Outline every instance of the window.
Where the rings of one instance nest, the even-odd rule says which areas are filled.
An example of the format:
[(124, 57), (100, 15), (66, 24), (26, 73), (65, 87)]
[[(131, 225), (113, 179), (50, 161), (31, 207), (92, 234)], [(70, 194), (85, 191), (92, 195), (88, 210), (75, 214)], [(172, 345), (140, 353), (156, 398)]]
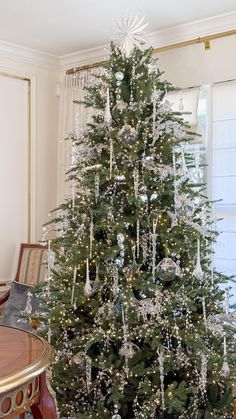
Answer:
[[(218, 236), (217, 243), (215, 247), (215, 266), (217, 270), (228, 275), (236, 275), (236, 82), (231, 82), (217, 84), (212, 86), (212, 132), (209, 150), (211, 157), (211, 180), (212, 200), (222, 200), (215, 202), (213, 206), (214, 216), (222, 220), (218, 222), (218, 231), (222, 233)], [(232, 301), (236, 302), (236, 285), (231, 281), (232, 291), (233, 296)]]

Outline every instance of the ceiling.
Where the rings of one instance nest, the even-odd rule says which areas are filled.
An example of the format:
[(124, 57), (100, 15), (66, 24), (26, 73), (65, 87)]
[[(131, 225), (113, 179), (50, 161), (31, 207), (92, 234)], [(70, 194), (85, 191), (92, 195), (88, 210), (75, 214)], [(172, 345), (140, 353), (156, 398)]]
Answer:
[(203, 19), (236, 10), (236, 0), (207, 0), (203, 1), (195, 0), (82, 0), (0, 0), (0, 40), (24, 46), (57, 56), (63, 55), (106, 44), (111, 40), (115, 24), (123, 16), (139, 14), (146, 16), (146, 21), (150, 23), (147, 29), (151, 32), (160, 30), (185, 23)]

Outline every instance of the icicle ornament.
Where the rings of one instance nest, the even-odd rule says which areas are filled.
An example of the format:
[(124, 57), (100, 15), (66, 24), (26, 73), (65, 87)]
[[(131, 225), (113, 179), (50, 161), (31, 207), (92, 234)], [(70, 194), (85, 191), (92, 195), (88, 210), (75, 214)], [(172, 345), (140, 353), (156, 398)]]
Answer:
[(226, 336), (224, 332), (223, 342), (224, 358), (224, 359), (222, 367), (220, 371), (220, 374), (225, 377), (231, 376), (230, 375), (230, 369), (227, 360), (227, 351)]
[(134, 189), (134, 195), (136, 199), (138, 198), (139, 182), (139, 172), (137, 168), (135, 168), (133, 172)]
[(146, 264), (148, 255), (148, 236), (149, 235), (145, 234), (143, 236), (142, 234), (141, 242), (143, 258), (143, 264)]
[(151, 235), (152, 239), (152, 274), (153, 282), (155, 282), (156, 260), (156, 240), (157, 236), (156, 232), (157, 224), (157, 220), (153, 220), (152, 231)]
[(73, 306), (74, 302), (74, 295), (75, 289), (76, 277), (77, 273), (77, 269), (76, 267), (74, 268), (73, 277), (72, 291), (71, 296), (71, 303)]
[(89, 260), (87, 257), (86, 262), (86, 280), (84, 290), (84, 295), (88, 297), (91, 296), (93, 291), (91, 286), (89, 272)]
[(162, 352), (161, 352), (159, 353), (158, 354), (159, 368), (160, 374), (161, 390), (162, 406), (161, 405), (163, 412), (165, 409), (165, 404), (164, 387), (164, 356)]
[(123, 234), (121, 233), (120, 232), (117, 236), (117, 239), (118, 245), (120, 249), (120, 253), (119, 266), (122, 267), (123, 267), (124, 263), (124, 257), (125, 253), (124, 248), (125, 250), (124, 242), (125, 238)]
[(200, 239), (198, 239), (197, 246), (197, 259), (195, 268), (193, 272), (193, 276), (200, 281), (202, 281), (204, 277), (204, 274), (202, 270), (201, 264), (200, 247)]
[(181, 170), (182, 174), (182, 176), (187, 177), (188, 173), (188, 169), (186, 163), (184, 149), (182, 144), (181, 149), (181, 157), (182, 163), (181, 161), (182, 166)]
[(109, 88), (107, 88), (106, 95), (106, 104), (104, 116), (104, 123), (108, 126), (110, 126), (112, 122), (112, 118), (110, 110), (110, 101)]
[(90, 229), (90, 260), (92, 257), (93, 244), (94, 236), (94, 230), (93, 217), (91, 214)]
[(205, 327), (205, 328), (207, 332), (207, 323), (206, 308), (205, 297), (202, 298), (202, 299), (203, 315)]
[(203, 397), (206, 392), (207, 378), (207, 356), (204, 354), (202, 354), (201, 357), (201, 370), (199, 380), (199, 388), (201, 392), (201, 393)]
[(110, 179), (112, 178), (113, 162), (113, 141), (111, 137), (110, 140), (110, 160), (109, 164), (110, 172)]
[(138, 218), (136, 228), (136, 253), (137, 259), (139, 259), (140, 247), (140, 222)]
[(96, 174), (94, 178), (94, 190), (95, 200), (96, 204), (99, 198), (100, 192), (100, 178), (99, 174)]

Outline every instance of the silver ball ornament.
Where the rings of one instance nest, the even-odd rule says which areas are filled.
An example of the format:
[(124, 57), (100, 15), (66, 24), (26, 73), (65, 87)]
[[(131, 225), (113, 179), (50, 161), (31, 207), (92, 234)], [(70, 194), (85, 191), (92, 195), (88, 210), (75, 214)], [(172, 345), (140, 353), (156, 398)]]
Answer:
[(123, 80), (124, 76), (125, 75), (121, 72), (119, 71), (115, 73), (116, 80), (121, 81)]

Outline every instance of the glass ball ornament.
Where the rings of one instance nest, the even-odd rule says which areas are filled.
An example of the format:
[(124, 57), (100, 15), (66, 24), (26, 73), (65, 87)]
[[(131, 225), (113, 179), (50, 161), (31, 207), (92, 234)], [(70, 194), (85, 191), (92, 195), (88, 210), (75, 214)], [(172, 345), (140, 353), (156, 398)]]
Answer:
[(119, 71), (115, 73), (116, 80), (118, 81), (122, 81), (124, 77), (124, 74), (120, 71)]
[(118, 414), (114, 414), (112, 417), (112, 419), (122, 419), (120, 415)]
[(123, 263), (124, 263), (122, 259), (123, 258), (116, 258), (115, 260), (115, 264), (117, 268), (122, 268), (123, 267)]
[(175, 277), (180, 275), (180, 268), (171, 258), (167, 257), (166, 257), (160, 261), (156, 268), (156, 272), (159, 278), (163, 281), (171, 281), (175, 279)]
[(131, 125), (127, 124), (126, 124), (119, 130), (118, 135), (118, 139), (123, 142), (131, 144), (135, 143), (137, 139), (138, 135), (137, 131)]

